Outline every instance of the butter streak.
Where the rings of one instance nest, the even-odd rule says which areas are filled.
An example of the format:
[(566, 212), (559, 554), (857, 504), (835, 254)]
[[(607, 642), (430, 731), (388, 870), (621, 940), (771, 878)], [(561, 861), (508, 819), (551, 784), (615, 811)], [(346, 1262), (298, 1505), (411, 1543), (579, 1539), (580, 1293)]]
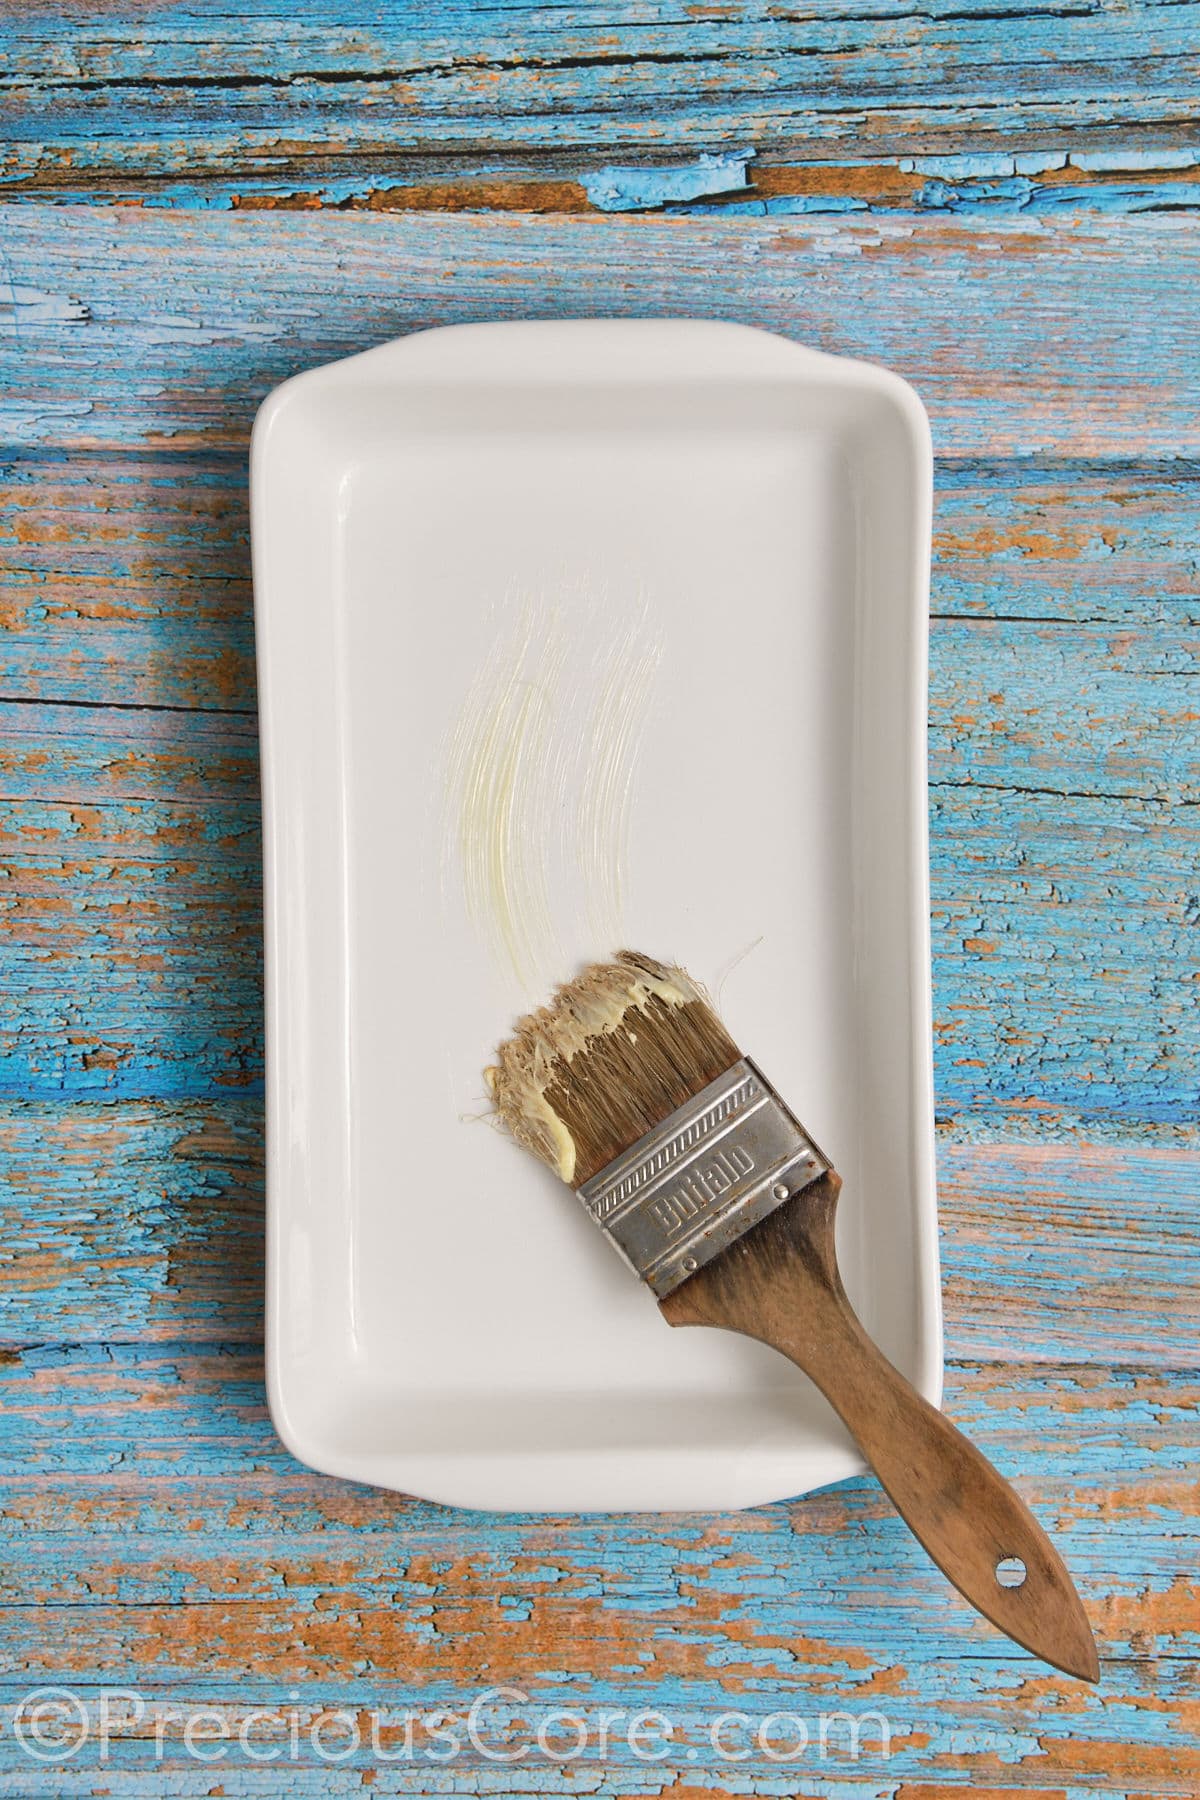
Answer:
[(650, 629), (644, 605), (633, 617), (613, 618), (597, 597), (571, 595), (569, 617), (564, 602), (526, 602), (497, 609), (510, 617), (474, 677), (449, 737), (442, 857), (443, 893), (457, 870), (468, 918), (500, 969), (524, 991), (536, 995), (562, 974), (569, 944), (583, 928), (599, 950), (622, 940), (633, 805), (642, 736), (661, 646)]

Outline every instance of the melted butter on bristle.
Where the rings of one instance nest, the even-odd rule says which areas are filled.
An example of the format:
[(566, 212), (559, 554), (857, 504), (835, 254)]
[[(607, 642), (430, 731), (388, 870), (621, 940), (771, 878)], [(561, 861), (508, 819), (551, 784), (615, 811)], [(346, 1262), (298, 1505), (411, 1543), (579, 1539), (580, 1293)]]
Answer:
[(494, 1104), (517, 1141), (549, 1165), (564, 1182), (573, 1186), (577, 1158), (574, 1138), (546, 1095), (561, 1075), (562, 1067), (596, 1039), (621, 1030), (635, 1042), (637, 1013), (653, 999), (675, 1008), (706, 999), (702, 991), (681, 968), (623, 956), (610, 963), (591, 965), (580, 978), (559, 988), (551, 1002), (520, 1020), (513, 1036), (498, 1049), (498, 1062), (483, 1073)]

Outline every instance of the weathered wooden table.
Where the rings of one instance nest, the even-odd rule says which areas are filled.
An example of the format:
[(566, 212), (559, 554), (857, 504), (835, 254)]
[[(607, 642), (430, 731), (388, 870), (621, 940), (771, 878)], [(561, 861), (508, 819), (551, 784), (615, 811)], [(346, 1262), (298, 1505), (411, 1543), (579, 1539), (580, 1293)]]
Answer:
[[(1197, 1435), (1198, 749), (1200, 182), (1196, 5), (1057, 0), (795, 9), (766, 3), (386, 6), (309, 15), (267, 0), (236, 10), (8, 3), (3, 9), (2, 458), (4, 858), (1, 1766), (6, 1794), (836, 1794), (1193, 1795), (1200, 1787)], [(928, 401), (938, 450), (931, 711), (934, 974), (949, 1406), (1023, 1490), (1077, 1570), (1104, 1658), (1097, 1692), (1058, 1677), (998, 1637), (950, 1593), (867, 1479), (741, 1517), (538, 1518), (463, 1515), (318, 1478), (289, 1460), (270, 1431), (262, 1395), (260, 847), (245, 470), (248, 423), (266, 388), (299, 368), (420, 326), (482, 317), (684, 313), (744, 320), (902, 369)]]

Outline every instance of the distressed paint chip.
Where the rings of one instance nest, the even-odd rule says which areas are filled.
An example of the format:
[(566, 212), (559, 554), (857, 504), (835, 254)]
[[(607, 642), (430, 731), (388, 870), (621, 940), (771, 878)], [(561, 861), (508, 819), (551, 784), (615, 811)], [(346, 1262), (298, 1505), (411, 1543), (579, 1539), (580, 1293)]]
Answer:
[(756, 152), (749, 149), (704, 154), (697, 161), (677, 166), (606, 166), (581, 177), (588, 201), (600, 211), (613, 213), (653, 210), (667, 205), (714, 195), (735, 193), (748, 185), (748, 167)]

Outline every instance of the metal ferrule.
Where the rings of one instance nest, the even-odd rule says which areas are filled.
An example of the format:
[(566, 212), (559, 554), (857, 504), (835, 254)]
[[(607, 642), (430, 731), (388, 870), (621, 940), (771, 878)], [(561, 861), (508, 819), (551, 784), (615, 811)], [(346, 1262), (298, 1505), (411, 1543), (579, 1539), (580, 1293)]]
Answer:
[(687, 1102), (576, 1191), (584, 1206), (635, 1272), (662, 1299), (790, 1197), (826, 1173), (831, 1166), (757, 1068), (745, 1058)]

